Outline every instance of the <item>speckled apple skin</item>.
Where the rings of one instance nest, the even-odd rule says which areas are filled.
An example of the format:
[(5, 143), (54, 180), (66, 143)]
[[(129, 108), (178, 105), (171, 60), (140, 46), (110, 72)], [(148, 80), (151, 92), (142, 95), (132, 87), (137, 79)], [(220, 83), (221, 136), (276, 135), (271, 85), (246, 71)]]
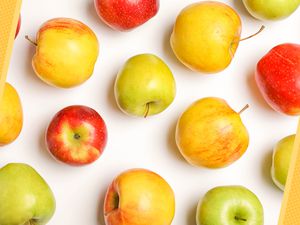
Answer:
[(97, 13), (102, 20), (109, 26), (116, 30), (123, 31), (128, 31), (139, 26), (143, 24), (156, 15), (159, 9), (159, 0), (95, 0), (95, 6)]
[(289, 115), (300, 115), (300, 45), (296, 44), (286, 43), (287, 44), (282, 44), (275, 47), (269, 52), (258, 62), (256, 70), (255, 77), (257, 84), (264, 98), (272, 108), (279, 112)]

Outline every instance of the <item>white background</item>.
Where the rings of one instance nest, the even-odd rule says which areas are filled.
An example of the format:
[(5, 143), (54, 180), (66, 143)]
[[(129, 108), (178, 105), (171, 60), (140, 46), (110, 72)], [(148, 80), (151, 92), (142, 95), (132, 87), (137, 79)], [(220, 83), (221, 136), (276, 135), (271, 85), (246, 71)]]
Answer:
[[(148, 168), (158, 173), (166, 179), (174, 189), (176, 196), (176, 213), (173, 225), (194, 225), (197, 201), (210, 189), (220, 185), (244, 185), (256, 193), (262, 202), (265, 212), (265, 225), (276, 225), (281, 203), (282, 193), (272, 183), (269, 173), (272, 149), (275, 143), (283, 137), (295, 132), (297, 124), (297, 118), (278, 114), (269, 108), (260, 95), (253, 79), (253, 73), (257, 62), (266, 52), (276, 45), (285, 42), (300, 42), (300, 10), (284, 21), (273, 23), (265, 23), (266, 27), (265, 31), (255, 38), (241, 43), (230, 67), (217, 75), (205, 76), (189, 71), (178, 62), (171, 51), (169, 41), (171, 29), (177, 15), (182, 8), (196, 0), (162, 0), (160, 10), (157, 16), (143, 26), (129, 33), (122, 33), (111, 30), (98, 19), (91, 0), (24, 0), (22, 10), (22, 28), (15, 44), (8, 80), (18, 91), (22, 100), (24, 112), (24, 127), (20, 136), (16, 142), (0, 150), (0, 167), (10, 162), (24, 162), (33, 166), (48, 182), (56, 196), (57, 210), (49, 225), (90, 225), (103, 224), (102, 205), (106, 189), (114, 177), (126, 169), (138, 167)], [(174, 128), (179, 115), (195, 100), (208, 96), (223, 97), (237, 112), (247, 103), (252, 107), (242, 114), (242, 118), (250, 134), (250, 147), (241, 159), (227, 168), (218, 170), (210, 170), (192, 167), (186, 163), (177, 150), (174, 140)], [(69, 90), (58, 89), (46, 85), (37, 78), (31, 67), (31, 59), (35, 51), (34, 47), (23, 38), (27, 34), (34, 37), (42, 22), (57, 17), (69, 17), (81, 20), (92, 28), (97, 35), (101, 45), (101, 53), (96, 65), (94, 74), (89, 81), (77, 88)], [(129, 117), (121, 113), (116, 105), (113, 94), (113, 84), (117, 71), (128, 58), (138, 53), (153, 53), (163, 58), (173, 71), (177, 84), (177, 96), (173, 104), (162, 114), (146, 119)], [(56, 162), (46, 151), (44, 143), (44, 132), (53, 115), (62, 108), (74, 104), (83, 104), (94, 108), (100, 113), (107, 123), (109, 134), (109, 142), (102, 157), (95, 163), (87, 167), (75, 168)], [(233, 6), (242, 17), (243, 25), (242, 37), (247, 36), (257, 31), (263, 23), (250, 17), (239, 0), (223, 1)]]

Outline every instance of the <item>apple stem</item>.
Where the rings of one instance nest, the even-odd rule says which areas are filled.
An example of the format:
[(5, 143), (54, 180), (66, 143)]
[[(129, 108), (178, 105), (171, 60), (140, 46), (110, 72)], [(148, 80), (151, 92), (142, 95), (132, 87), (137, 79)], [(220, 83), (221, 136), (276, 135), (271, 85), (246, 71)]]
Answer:
[(30, 220), (23, 225), (32, 225), (31, 220)]
[(37, 46), (37, 43), (34, 41), (30, 39), (28, 35), (26, 35), (25, 38), (27, 40), (32, 44), (36, 46)]
[(150, 103), (147, 103), (146, 106), (146, 110), (144, 116), (144, 118), (147, 118), (148, 115), (150, 110)]
[(235, 216), (235, 220), (242, 221), (248, 221), (246, 219), (237, 217), (238, 216)]
[(242, 110), (239, 110), (241, 111), (237, 114), (241, 114), (250, 107), (248, 103), (245, 107), (244, 106)]
[(265, 28), (265, 27), (263, 24), (260, 29), (255, 33), (247, 37), (243, 38), (239, 40), (240, 42), (243, 41), (247, 40), (257, 35), (262, 32)]

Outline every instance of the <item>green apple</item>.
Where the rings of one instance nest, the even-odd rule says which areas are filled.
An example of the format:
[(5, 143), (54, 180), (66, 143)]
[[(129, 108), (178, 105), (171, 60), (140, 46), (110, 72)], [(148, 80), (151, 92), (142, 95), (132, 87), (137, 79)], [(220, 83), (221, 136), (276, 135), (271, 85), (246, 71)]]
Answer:
[(280, 189), (284, 191), (285, 186), (288, 174), (293, 148), (294, 143), (295, 139), (295, 135), (291, 135), (284, 138), (277, 143), (274, 149), (273, 153), (273, 157), (271, 170), (271, 174), (273, 181)]
[(115, 84), (115, 95), (117, 103), (121, 110), (129, 115), (140, 116), (144, 116), (144, 117), (157, 114), (165, 110), (174, 100), (176, 93), (176, 84), (172, 73), (168, 66), (157, 56), (150, 54), (140, 54), (129, 59), (118, 73)]
[(300, 0), (243, 0), (243, 2), (245, 6), (251, 15), (256, 18), (262, 20), (278, 20), (283, 19), (289, 16), (297, 9), (300, 4)]
[(50, 220), (55, 210), (55, 200), (52, 192), (47, 184), (44, 180), (30, 165), (13, 163), (15, 164), (8, 164), (0, 170), (0, 225), (44, 225)]
[(197, 214), (196, 219), (197, 225), (235, 225), (239, 224), (248, 225), (264, 225), (264, 216), (263, 209), (262, 205), (256, 195), (246, 188), (241, 186), (223, 186), (214, 188), (207, 192), (202, 201), (199, 202), (197, 210)]

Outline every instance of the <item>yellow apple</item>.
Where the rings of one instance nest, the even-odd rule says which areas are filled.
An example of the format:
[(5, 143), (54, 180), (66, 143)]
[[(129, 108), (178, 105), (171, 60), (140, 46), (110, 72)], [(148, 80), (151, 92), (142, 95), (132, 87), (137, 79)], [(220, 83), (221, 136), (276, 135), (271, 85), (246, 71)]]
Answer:
[(64, 88), (70, 88), (81, 84), (87, 80), (93, 74), (94, 66), (98, 57), (99, 51), (99, 46), (97, 38), (94, 32), (86, 25), (77, 20), (65, 18), (59, 18), (50, 20), (43, 24), (38, 33), (36, 39), (36, 47), (37, 45), (36, 53), (33, 58), (32, 63), (34, 70), (39, 78), (51, 85)]
[(175, 199), (173, 191), (167, 182), (157, 174), (148, 170), (142, 169), (134, 169), (122, 173), (116, 178), (114, 180), (108, 189), (107, 192), (104, 204), (104, 213), (106, 225), (170, 225), (173, 219), (175, 210)]
[(171, 45), (174, 52), (178, 59), (186, 66), (195, 71), (207, 73), (215, 73), (223, 70), (231, 63), (239, 43), (242, 28), (240, 16), (229, 6), (221, 2), (209, 1), (204, 1), (195, 3), (183, 9), (177, 18), (171, 37)]
[(240, 115), (248, 106), (238, 113), (233, 110), (223, 99), (218, 98), (209, 97), (197, 101), (188, 108), (181, 116), (178, 121), (176, 131), (176, 142), (180, 151), (186, 160), (191, 164), (195, 166), (202, 166), (210, 168), (221, 168), (229, 165), (240, 158), (245, 152), (249, 143), (249, 138), (247, 130), (241, 120)]
[(15, 140), (19, 135), (21, 131), (23, 124), (23, 115), (21, 103), (18, 94), (14, 88), (8, 83), (6, 83), (4, 88), (4, 92), (2, 97), (0, 101), (0, 136), (0, 146), (3, 146), (9, 144)]

